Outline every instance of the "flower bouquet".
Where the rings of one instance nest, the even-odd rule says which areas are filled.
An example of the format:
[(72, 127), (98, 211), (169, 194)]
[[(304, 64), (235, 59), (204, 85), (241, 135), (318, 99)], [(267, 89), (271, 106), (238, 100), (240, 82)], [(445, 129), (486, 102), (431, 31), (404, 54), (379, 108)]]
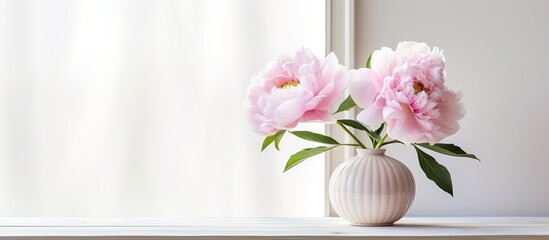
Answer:
[[(359, 151), (356, 157), (339, 166), (333, 174), (330, 183), (330, 199), (337, 213), (356, 225), (389, 225), (403, 216), (413, 201), (415, 186), (412, 174), (402, 163), (384, 154), (380, 149), (389, 144), (401, 144), (414, 147), (420, 166), (426, 176), (444, 191), (453, 196), (453, 189), (449, 171), (424, 150), (428, 150), (455, 157), (478, 158), (453, 144), (439, 142), (445, 138), (457, 132), (460, 128), (458, 121), (463, 118), (465, 112), (461, 102), (461, 94), (445, 87), (445, 58), (442, 51), (436, 47), (432, 49), (425, 43), (401, 42), (394, 51), (385, 47), (370, 54), (364, 68), (349, 70), (339, 64), (336, 55), (332, 53), (322, 60), (307, 49), (301, 49), (291, 56), (283, 56), (253, 77), (247, 91), (248, 96), (245, 102), (249, 120), (257, 133), (266, 136), (261, 147), (262, 151), (273, 143), (277, 150), (284, 135), (288, 133), (302, 139), (323, 144), (317, 147), (304, 149), (290, 156), (283, 171), (291, 169), (308, 158), (342, 146), (357, 147)], [(309, 121), (336, 124), (344, 130), (354, 142), (343, 143), (329, 136), (308, 131), (293, 130), (299, 122)], [(336, 119), (334, 115), (356, 107), (361, 109), (355, 119)], [(335, 111), (331, 111), (339, 97), (347, 87), (350, 94)], [(363, 131), (367, 136), (368, 143), (358, 138), (349, 128)], [(382, 201), (389, 201), (385, 206), (390, 214), (380, 214)], [(345, 197), (354, 197), (354, 204), (346, 204)], [(351, 191), (353, 195), (343, 196)]]

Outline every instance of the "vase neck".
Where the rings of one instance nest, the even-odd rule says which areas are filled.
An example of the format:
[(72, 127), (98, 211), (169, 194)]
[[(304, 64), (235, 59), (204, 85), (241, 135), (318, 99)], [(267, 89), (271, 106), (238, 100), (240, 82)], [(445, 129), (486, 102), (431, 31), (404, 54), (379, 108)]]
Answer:
[(360, 155), (385, 155), (386, 149), (357, 149), (357, 154)]

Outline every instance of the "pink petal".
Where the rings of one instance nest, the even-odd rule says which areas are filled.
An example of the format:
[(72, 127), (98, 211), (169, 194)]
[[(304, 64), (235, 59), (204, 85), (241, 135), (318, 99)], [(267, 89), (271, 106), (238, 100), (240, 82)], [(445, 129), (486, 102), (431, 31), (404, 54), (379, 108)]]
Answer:
[(326, 68), (326, 66), (331, 65), (331, 66), (335, 66), (339, 64), (337, 56), (332, 52), (331, 53), (327, 55), (322, 64), (322, 68)]
[(299, 120), (305, 122), (316, 121), (330, 124), (335, 123), (335, 119), (330, 112), (331, 111), (315, 110), (306, 111), (302, 118)]
[(305, 112), (303, 100), (302, 98), (294, 98), (283, 102), (274, 110), (273, 115), (273, 120), (281, 127), (285, 127), (292, 124), (300, 118)]
[(395, 54), (393, 50), (389, 48), (384, 47), (380, 49), (382, 50), (377, 50), (372, 53), (371, 64), (371, 68), (375, 71), (380, 75), (382, 80), (387, 76), (393, 75), (392, 74), (394, 67), (395, 69), (396, 64), (394, 60)]
[(362, 68), (357, 70), (351, 70), (349, 73), (349, 82), (350, 80), (349, 91), (351, 96), (357, 105), (362, 108), (365, 108), (372, 105), (378, 94), (381, 88), (380, 80), (378, 75), (374, 70)]
[(365, 109), (358, 114), (356, 118), (357, 118), (357, 120), (369, 126), (370, 128), (375, 129), (379, 128), (384, 121), (383, 116), (383, 109), (379, 107), (376, 105), (371, 105)]
[(429, 54), (430, 50), (429, 46), (425, 43), (421, 43), (408, 41), (402, 41), (404, 42), (400, 42), (395, 51), (395, 59), (398, 63), (399, 65), (403, 60), (407, 61), (411, 63), (417, 63), (425, 54)]
[[(325, 60), (322, 73), (321, 82), (325, 84), (325, 85), (318, 95), (324, 95), (324, 99), (321, 101), (317, 107), (317, 109), (324, 110), (329, 110), (333, 104), (341, 94), (347, 86), (348, 78), (348, 74), (347, 69), (343, 66), (338, 64), (337, 58), (334, 53), (330, 53)], [(327, 87), (331, 87), (328, 90)]]
[(387, 124), (388, 125), (387, 132), (389, 136), (394, 139), (397, 139), (408, 145), (412, 143), (419, 142), (427, 142), (431, 136), (427, 130), (420, 124), (416, 118), (416, 116), (407, 105), (401, 103), (401, 110), (393, 108), (387, 109), (389, 108), (384, 109), (384, 116), (388, 119)]

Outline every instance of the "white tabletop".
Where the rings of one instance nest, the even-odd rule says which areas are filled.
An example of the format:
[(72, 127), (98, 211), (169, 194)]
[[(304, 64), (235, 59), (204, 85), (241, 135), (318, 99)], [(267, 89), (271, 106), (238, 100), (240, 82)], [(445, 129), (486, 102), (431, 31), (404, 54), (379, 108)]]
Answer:
[(465, 217), (461, 218), (421, 217), (408, 217), (401, 220), (391, 227), (360, 227), (352, 226), (340, 218), (202, 218), (140, 219), (21, 219), (0, 218), (0, 239), (58, 239), (54, 237), (65, 237), (62, 239), (115, 239), (120, 240), (133, 239), (137, 236), (141, 239), (260, 239), (358, 239), (416, 239), (498, 239), (504, 237), (508, 239), (549, 239), (549, 217)]

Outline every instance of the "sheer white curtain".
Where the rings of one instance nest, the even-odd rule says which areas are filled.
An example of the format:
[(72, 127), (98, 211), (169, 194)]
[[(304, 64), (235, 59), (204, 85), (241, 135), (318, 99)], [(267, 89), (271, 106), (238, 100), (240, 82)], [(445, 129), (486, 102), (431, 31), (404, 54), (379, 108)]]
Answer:
[[(281, 174), (287, 156), (307, 145), (287, 135), (280, 153), (270, 149), (263, 153), (258, 152), (262, 138), (252, 133), (244, 115), (242, 104), (249, 77), (281, 53), (290, 53), (303, 45), (311, 47), (316, 54), (324, 56), (324, 2), (315, 0), (253, 1), (242, 0), (150, 1), (95, 0), (83, 1), (53, 1), (0, 0), (0, 217), (157, 217), (190, 216), (322, 216), (324, 208), (324, 168), (323, 157), (314, 158), (287, 173)], [(303, 126), (321, 132), (324, 127), (317, 125)]]

